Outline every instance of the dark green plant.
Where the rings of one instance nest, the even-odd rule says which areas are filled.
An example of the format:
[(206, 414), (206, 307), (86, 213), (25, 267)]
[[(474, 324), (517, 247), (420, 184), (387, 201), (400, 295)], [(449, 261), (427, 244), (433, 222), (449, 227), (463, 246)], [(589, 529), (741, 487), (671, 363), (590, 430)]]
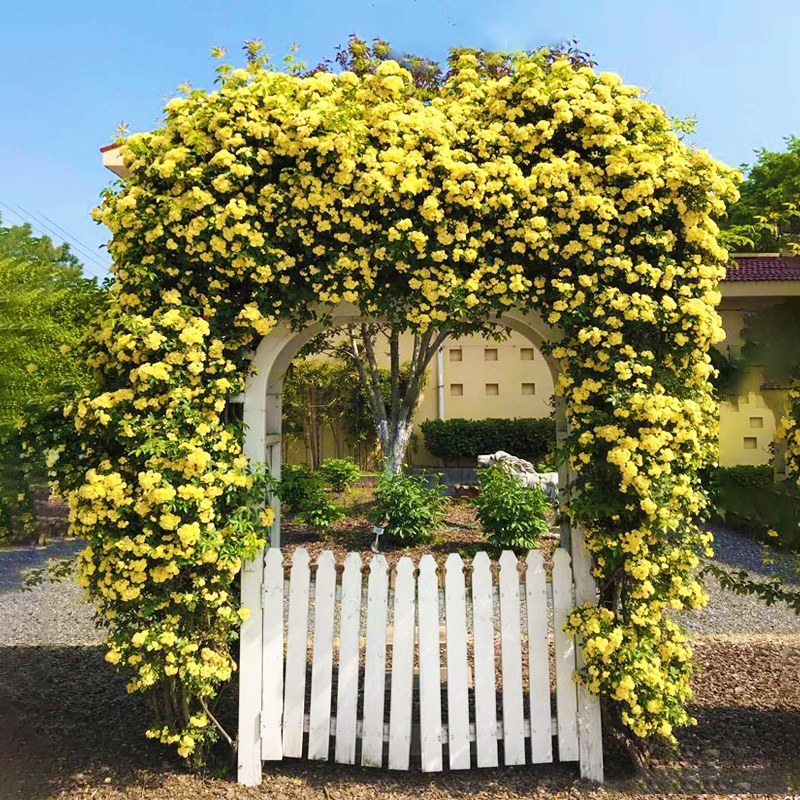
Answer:
[(287, 464), (282, 466), (280, 481), (275, 482), (274, 489), (281, 501), (290, 512), (298, 512), (305, 508), (314, 497), (317, 492), (321, 490), (320, 479), (314, 475), (310, 467), (304, 464)]
[(352, 458), (346, 457), (344, 458), (330, 458), (323, 460), (319, 470), (319, 473), (322, 478), (334, 491), (339, 492), (344, 491), (361, 477), (361, 472), (358, 466)]
[(530, 489), (522, 485), (514, 476), (501, 466), (495, 465), (478, 470), (480, 494), (472, 501), (477, 510), (479, 520), (489, 542), (498, 549), (531, 549), (537, 546), (539, 538), (549, 527), (546, 516), (549, 505), (546, 495), (539, 489)]
[(314, 473), (307, 465), (283, 465), (281, 479), (273, 484), (276, 493), (288, 510), (296, 514), (297, 518), (311, 525), (324, 529), (345, 516), (343, 511), (329, 500), (324, 490), (323, 479), (318, 473)]
[(386, 527), (385, 536), (404, 545), (411, 545), (432, 542), (443, 521), (446, 499), (441, 492), (440, 475), (435, 476), (433, 485), (429, 485), (425, 476), (416, 476), (403, 471), (392, 475), (383, 473), (376, 484), (374, 496), (377, 504), (368, 517), (372, 522)]
[(504, 450), (520, 457), (536, 462), (549, 456), (555, 449), (555, 424), (552, 417), (538, 418), (494, 418), (475, 420), (459, 418), (447, 420), (426, 420), (420, 426), (423, 434), (426, 448), (431, 454), (448, 462), (460, 459), (476, 459), (478, 455)]

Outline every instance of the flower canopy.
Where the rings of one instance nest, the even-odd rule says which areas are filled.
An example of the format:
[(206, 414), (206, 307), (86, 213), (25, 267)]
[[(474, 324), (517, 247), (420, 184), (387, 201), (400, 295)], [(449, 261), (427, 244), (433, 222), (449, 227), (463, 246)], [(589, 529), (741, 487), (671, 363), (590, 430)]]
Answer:
[(217, 91), (192, 90), (168, 103), (162, 128), (127, 138), (122, 147), (128, 178), (107, 192), (96, 217), (111, 229), (115, 276), (108, 307), (88, 357), (99, 377), (98, 389), (69, 408), (79, 434), (61, 478), (70, 495), (74, 532), (90, 541), (81, 561), (81, 577), (110, 629), (108, 660), (134, 668), (130, 688), (153, 690), (163, 722), (152, 733), (188, 756), (211, 736), (207, 705), (235, 667), (228, 648), (243, 615), (231, 587), (242, 561), (256, 553), (270, 519), (253, 510), (263, 489), (241, 453), (240, 431), (226, 418), (226, 401), (243, 387), (249, 351), (280, 319), (301, 327), (320, 316), (319, 308), (349, 301), (365, 315), (413, 330), (447, 326), (455, 335), (482, 329), (508, 307), (536, 310), (564, 336), (550, 354), (562, 364), (558, 385), (570, 426), (565, 453), (575, 477), (569, 514), (585, 528), (601, 591), (600, 605), (576, 608), (569, 621), (584, 643), (588, 688), (614, 701), (620, 720), (638, 735), (665, 734), (688, 721), (690, 650), (666, 611), (696, 606), (704, 600), (692, 573), (709, 541), (695, 522), (706, 504), (697, 471), (713, 458), (717, 411), (710, 389), (708, 348), (721, 338), (718, 285), (725, 260), (714, 220), (734, 192), (730, 173), (703, 151), (690, 149), (664, 111), (613, 75), (535, 54), (510, 56), (501, 71), (488, 68), (473, 52), (456, 53), (450, 73), (437, 89), (420, 93), (409, 72), (391, 60), (364, 74), (322, 71), (304, 75), (269, 70), (256, 60), (244, 69), (223, 69)]

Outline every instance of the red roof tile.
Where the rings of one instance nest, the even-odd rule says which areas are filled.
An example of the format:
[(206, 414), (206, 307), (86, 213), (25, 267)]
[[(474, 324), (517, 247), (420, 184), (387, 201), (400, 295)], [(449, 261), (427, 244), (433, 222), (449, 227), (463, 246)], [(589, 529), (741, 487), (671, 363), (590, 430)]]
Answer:
[(789, 281), (800, 280), (800, 257), (759, 255), (749, 256), (737, 256), (732, 258), (736, 265), (729, 265), (726, 280), (733, 281)]

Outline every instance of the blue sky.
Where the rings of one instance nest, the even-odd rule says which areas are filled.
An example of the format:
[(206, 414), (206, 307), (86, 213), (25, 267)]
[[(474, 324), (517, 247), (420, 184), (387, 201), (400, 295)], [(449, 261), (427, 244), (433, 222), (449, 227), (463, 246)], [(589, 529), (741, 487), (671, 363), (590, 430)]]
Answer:
[(314, 65), (353, 31), (368, 39), (379, 34), (400, 49), (442, 59), (449, 47), (462, 45), (501, 49), (524, 49), (574, 36), (598, 59), (600, 69), (617, 71), (625, 81), (648, 89), (650, 98), (676, 116), (697, 115), (699, 122), (694, 142), (734, 166), (750, 160), (755, 148), (781, 149), (784, 136), (800, 133), (800, 58), (796, 52), (800, 24), (799, 0), (375, 0), (225, 0), (139, 0), (135, 3), (24, 0), (4, 7), (0, 32), (0, 212), (7, 223), (31, 216), (38, 231), (75, 243), (89, 273), (103, 276), (110, 259), (100, 247), (107, 238), (106, 231), (92, 222), (88, 214), (112, 176), (102, 168), (98, 148), (114, 137), (117, 124), (124, 120), (133, 132), (154, 126), (164, 103), (183, 81), (208, 88), (214, 82), (210, 47), (224, 45), (235, 62), (244, 39), (262, 38), (268, 51), (279, 59), (293, 42), (300, 44), (302, 60)]

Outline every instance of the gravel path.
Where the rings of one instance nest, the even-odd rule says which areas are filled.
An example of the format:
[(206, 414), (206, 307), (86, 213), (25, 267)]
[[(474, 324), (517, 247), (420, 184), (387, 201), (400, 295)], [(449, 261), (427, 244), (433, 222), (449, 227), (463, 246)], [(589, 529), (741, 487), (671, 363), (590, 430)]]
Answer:
[[(19, 569), (33, 565), (40, 566), (48, 555), (63, 556), (65, 550), (76, 552), (77, 543), (57, 543), (49, 548), (19, 548), (0, 552), (0, 574), (15, 575), (14, 581), (6, 580), (6, 591), (0, 593), (0, 645), (91, 645), (100, 642), (102, 638), (93, 621), (91, 610), (79, 588), (71, 582), (57, 583), (47, 582), (28, 591), (9, 590), (13, 585), (20, 586)], [(800, 617), (783, 604), (768, 606), (756, 597), (741, 596), (722, 590), (716, 580), (708, 579), (709, 602), (706, 608), (694, 613), (680, 616), (680, 622), (694, 635), (721, 635), (800, 634)], [(798, 579), (792, 556), (780, 554), (737, 533), (717, 528), (715, 534), (715, 561), (721, 565), (748, 569), (754, 576), (781, 575)], [(765, 553), (772, 563), (764, 563)]]

